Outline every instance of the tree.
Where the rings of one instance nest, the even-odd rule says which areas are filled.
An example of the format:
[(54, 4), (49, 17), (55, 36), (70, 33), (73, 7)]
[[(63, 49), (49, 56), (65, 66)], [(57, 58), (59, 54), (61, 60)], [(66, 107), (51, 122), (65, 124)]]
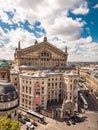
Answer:
[(19, 122), (15, 120), (12, 120), (6, 117), (0, 117), (0, 130), (20, 130), (19, 126)]

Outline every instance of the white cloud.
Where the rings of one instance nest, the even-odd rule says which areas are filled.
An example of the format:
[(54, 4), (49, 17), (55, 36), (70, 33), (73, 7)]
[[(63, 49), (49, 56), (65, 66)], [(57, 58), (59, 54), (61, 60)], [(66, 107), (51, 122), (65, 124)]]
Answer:
[(66, 16), (67, 17), (61, 16), (63, 17), (57, 17), (54, 22), (50, 27), (50, 30), (47, 25), (46, 31), (49, 33), (49, 34), (57, 36), (59, 39), (65, 39), (67, 41), (74, 40), (80, 38), (80, 34), (82, 30), (82, 26), (83, 27), (85, 23), (83, 21), (77, 20), (79, 19), (73, 20), (73, 19)]
[[(98, 59), (97, 54), (98, 56), (98, 45), (97, 43), (93, 43), (92, 37), (90, 36), (86, 38), (81, 38), (81, 33), (85, 24), (85, 23), (81, 18), (75, 19), (73, 19), (67, 15), (71, 11), (75, 14), (81, 14), (83, 15), (88, 13), (89, 11), (87, 3), (85, 0), (67, 0), (69, 1), (63, 0), (36, 0), (38, 1), (32, 0), (18, 0), (12, 1), (14, 0), (7, 1), (9, 0), (2, 0), (4, 1), (0, 1), (0, 19), (4, 22), (10, 24), (16, 23), (19, 25), (18, 29), (9, 31), (6, 34), (0, 27), (0, 51), (1, 53), (0, 58), (4, 58), (9, 59), (13, 58), (14, 54), (14, 49), (17, 47), (19, 39), (21, 41), (21, 45), (22, 47), (26, 47), (34, 44), (34, 40), (36, 39), (33, 33), (28, 32), (28, 31), (23, 29), (22, 24), (21, 26), (19, 22), (25, 22), (27, 19), (30, 24), (31, 29), (33, 29), (33, 27), (35, 20), (37, 20), (41, 22), (41, 27), (45, 28), (50, 43), (52, 43), (56, 46), (64, 51), (65, 46), (68, 46), (69, 58), (67, 59), (76, 61), (79, 60), (94, 60)], [(13, 17), (11, 20), (8, 16), (6, 12), (8, 11), (13, 13)], [(7, 40), (5, 39), (9, 39), (9, 40), (8, 44), (4, 44), (4, 40)], [(58, 40), (54, 40), (54, 37), (57, 37)], [(41, 38), (37, 40), (41, 40), (42, 42), (42, 38)]]
[(98, 4), (97, 4), (92, 8), (96, 8), (94, 9), (98, 8)]
[[(36, 39), (34, 35), (23, 29), (19, 28), (18, 29), (9, 31), (6, 38), (8, 37), (10, 40), (11, 41), (7, 44), (4, 44), (6, 45), (1, 47), (0, 45), (1, 49), (0, 47), (0, 54), (1, 52), (0, 56), (1, 60), (2, 58), (5, 59), (3, 58), (8, 59), (13, 59), (15, 50), (15, 48), (17, 48), (19, 40), (21, 43), (21, 47), (23, 48), (33, 45), (35, 40)], [(0, 44), (1, 46), (1, 42)]]
[(88, 13), (89, 11), (88, 7), (87, 6), (87, 2), (82, 2), (84, 3), (80, 4), (80, 6), (74, 9), (73, 9), (72, 13), (77, 15), (80, 14), (84, 15)]

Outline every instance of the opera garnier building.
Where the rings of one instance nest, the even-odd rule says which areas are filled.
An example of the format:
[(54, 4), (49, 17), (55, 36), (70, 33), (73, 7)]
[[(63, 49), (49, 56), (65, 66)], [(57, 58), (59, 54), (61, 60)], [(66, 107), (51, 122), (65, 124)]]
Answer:
[(14, 117), (14, 119), (17, 118), (17, 109), (19, 104), (18, 99), (18, 95), (17, 91), (16, 91), (14, 86), (12, 86), (12, 84), (8, 81), (7, 77), (10, 77), (6, 74), (8, 74), (8, 69), (9, 67), (6, 61), (2, 60), (4, 61), (0, 61), (0, 71), (1, 69), (0, 74), (0, 116), (7, 116), (13, 119)]

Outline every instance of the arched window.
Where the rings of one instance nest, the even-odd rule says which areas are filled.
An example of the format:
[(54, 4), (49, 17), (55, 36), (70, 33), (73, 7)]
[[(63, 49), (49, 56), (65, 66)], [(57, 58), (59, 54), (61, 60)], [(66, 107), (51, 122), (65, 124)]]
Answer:
[(44, 52), (44, 56), (46, 56), (46, 52)]
[(41, 57), (49, 57), (49, 53), (45, 51), (41, 53)]
[(41, 56), (43, 56), (43, 52), (42, 51)]

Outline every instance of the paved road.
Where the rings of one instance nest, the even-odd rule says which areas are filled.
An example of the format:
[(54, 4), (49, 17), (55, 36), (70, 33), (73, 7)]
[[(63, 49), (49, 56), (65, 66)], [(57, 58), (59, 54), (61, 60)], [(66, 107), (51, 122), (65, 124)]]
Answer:
[[(96, 99), (93, 94), (92, 94), (88, 92), (88, 94), (85, 93), (85, 90), (83, 90), (79, 93), (82, 93), (88, 104), (88, 110), (93, 111), (98, 111), (98, 103)], [(81, 112), (81, 108), (83, 108), (83, 102), (82, 104), (81, 99), (79, 95), (78, 104), (79, 108), (79, 112)], [(87, 97), (87, 95), (88, 95), (88, 96)]]
[(98, 111), (98, 104), (96, 100), (93, 95), (88, 93), (88, 95), (87, 97), (84, 93), (83, 95), (85, 98), (88, 104), (88, 110), (93, 111)]

